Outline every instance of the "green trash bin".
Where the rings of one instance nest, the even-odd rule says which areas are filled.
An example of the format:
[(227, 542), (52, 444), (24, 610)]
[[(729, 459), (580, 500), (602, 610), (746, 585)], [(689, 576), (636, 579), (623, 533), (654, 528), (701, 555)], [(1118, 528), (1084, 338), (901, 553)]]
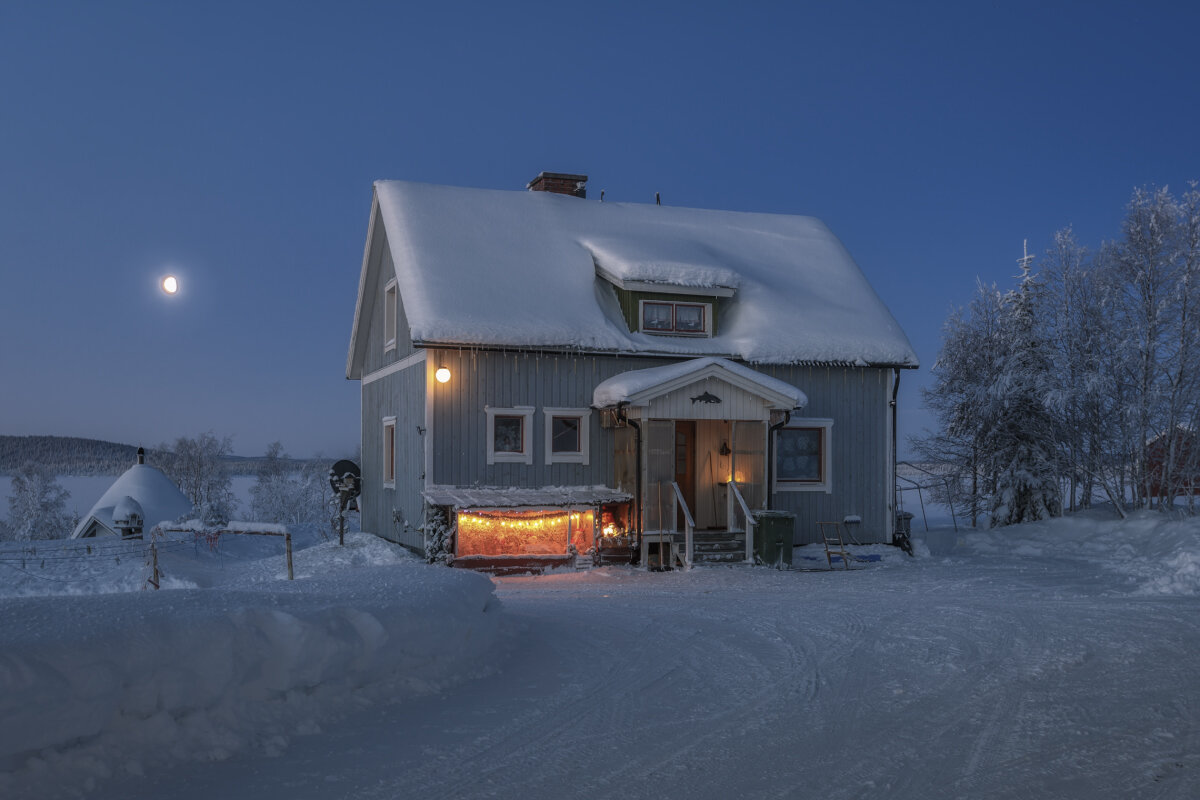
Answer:
[(793, 545), (795, 514), (787, 511), (771, 510), (761, 510), (754, 512), (755, 523), (754, 547), (757, 563), (778, 568), (790, 568), (793, 562)]

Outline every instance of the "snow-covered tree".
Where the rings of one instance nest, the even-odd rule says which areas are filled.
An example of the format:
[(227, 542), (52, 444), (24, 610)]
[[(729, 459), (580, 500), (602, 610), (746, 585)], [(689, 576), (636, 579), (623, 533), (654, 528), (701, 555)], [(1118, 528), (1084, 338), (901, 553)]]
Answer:
[(283, 524), (324, 523), (329, 515), (328, 509), (331, 492), (328, 481), (329, 465), (319, 457), (306, 462), (298, 469), (293, 468), (280, 442), (273, 442), (268, 447), (255, 484), (251, 489), (251, 511), (256, 520)]
[(914, 444), (926, 459), (936, 462), (944, 473), (954, 478), (947, 484), (960, 492), (952, 498), (954, 507), (976, 524), (979, 515), (986, 510), (985, 498), (995, 486), (996, 472), (989, 456), (995, 423), (991, 416), (995, 406), (988, 392), (1001, 370), (1005, 350), (1002, 296), (996, 288), (977, 283), (975, 296), (968, 308), (955, 310), (944, 324), (942, 348), (932, 370), (935, 382), (931, 389), (923, 390), (925, 403), (936, 415), (941, 429), (914, 440)]
[(224, 460), (232, 451), (232, 437), (220, 439), (210, 430), (194, 438), (180, 437), (172, 445), (164, 444), (160, 449), (167, 452), (161, 457), (163, 471), (175, 482), (194, 505), (196, 516), (206, 524), (214, 525), (228, 522), (236, 514), (237, 502), (232, 489), (232, 481)]
[(1047, 251), (1044, 273), (1048, 298), (1046, 320), (1053, 367), (1051, 374), (1051, 402), (1059, 412), (1058, 441), (1060, 471), (1069, 507), (1089, 507), (1095, 494), (1102, 489), (1114, 506), (1121, 508), (1122, 482), (1116, 465), (1124, 465), (1122, 442), (1126, 439), (1121, 418), (1116, 369), (1116, 334), (1111, 312), (1113, 291), (1110, 282), (1069, 228), (1055, 233), (1054, 246)]
[(996, 467), (997, 479), (989, 509), (991, 527), (996, 527), (1057, 516), (1061, 512), (1054, 444), (1059, 434), (1057, 420), (1049, 405), (1053, 396), (1050, 352), (1039, 321), (1045, 318), (1044, 285), (1031, 268), (1032, 258), (1027, 256), (1021, 259), (1022, 275), (1019, 288), (1006, 294), (1004, 301), (1005, 323), (1005, 350), (999, 373), (989, 389), (991, 433), (989, 455)]
[(69, 535), (75, 523), (73, 516), (65, 509), (69, 495), (48, 467), (34, 462), (26, 462), (12, 478), (11, 493), (9, 500), (9, 535), (16, 541), (63, 538)]

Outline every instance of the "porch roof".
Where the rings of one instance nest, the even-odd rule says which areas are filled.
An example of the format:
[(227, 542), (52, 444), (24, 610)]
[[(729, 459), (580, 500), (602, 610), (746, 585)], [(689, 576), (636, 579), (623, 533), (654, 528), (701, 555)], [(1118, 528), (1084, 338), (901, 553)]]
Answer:
[(551, 486), (534, 488), (518, 487), (492, 487), (435, 485), (426, 488), (422, 493), (425, 500), (434, 506), (450, 506), (460, 509), (513, 508), (593, 506), (609, 502), (623, 502), (632, 499), (632, 494), (601, 485), (587, 486)]
[(598, 384), (593, 391), (593, 405), (598, 408), (612, 407), (624, 403), (640, 405), (664, 394), (708, 377), (716, 377), (761, 397), (769, 402), (773, 407), (788, 411), (807, 405), (807, 398), (803, 391), (794, 386), (727, 359), (712, 357), (694, 359), (664, 366), (629, 371), (612, 377)]

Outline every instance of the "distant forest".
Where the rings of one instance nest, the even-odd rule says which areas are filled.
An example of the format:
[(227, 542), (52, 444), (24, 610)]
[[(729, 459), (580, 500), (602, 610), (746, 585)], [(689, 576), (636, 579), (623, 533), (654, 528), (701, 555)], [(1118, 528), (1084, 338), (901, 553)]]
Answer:
[[(84, 438), (51, 436), (20, 436), (0, 435), (0, 475), (12, 476), (24, 463), (31, 461), (45, 465), (58, 475), (119, 475), (136, 463), (137, 446)], [(263, 457), (231, 456), (224, 458), (232, 474), (252, 475), (257, 473)], [(147, 448), (147, 461), (152, 465), (161, 460), (156, 458), (157, 448)], [(297, 467), (306, 463), (301, 459), (285, 459)]]

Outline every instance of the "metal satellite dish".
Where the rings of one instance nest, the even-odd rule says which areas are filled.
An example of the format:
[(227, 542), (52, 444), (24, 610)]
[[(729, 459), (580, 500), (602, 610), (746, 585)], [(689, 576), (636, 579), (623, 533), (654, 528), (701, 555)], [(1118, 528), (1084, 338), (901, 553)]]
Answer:
[(358, 511), (357, 497), (361, 494), (361, 471), (358, 465), (352, 461), (343, 459), (336, 462), (330, 470), (329, 475), (330, 484), (338, 499), (339, 539), (339, 544), (344, 544), (345, 515), (346, 511)]

